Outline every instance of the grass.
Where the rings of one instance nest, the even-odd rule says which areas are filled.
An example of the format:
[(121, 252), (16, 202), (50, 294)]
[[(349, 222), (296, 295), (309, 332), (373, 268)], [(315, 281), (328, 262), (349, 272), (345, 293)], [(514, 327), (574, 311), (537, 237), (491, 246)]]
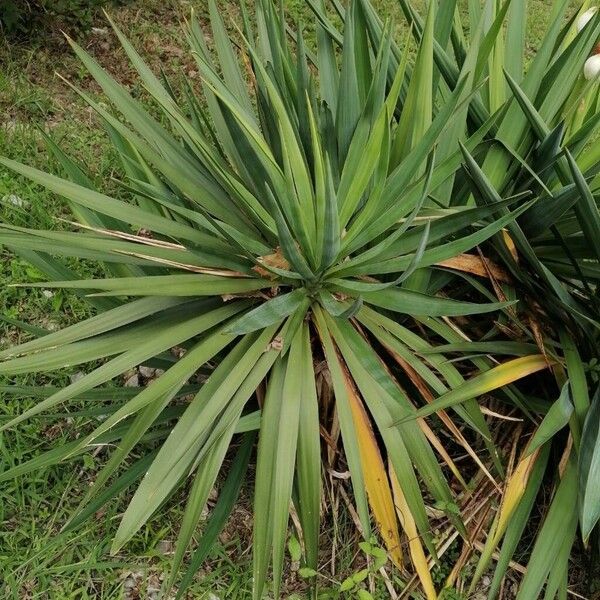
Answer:
[[(181, 513), (175, 506), (169, 523), (155, 522), (145, 529), (128, 548), (130, 554), (109, 558), (107, 546), (116, 528), (116, 517), (125, 506), (115, 505), (73, 535), (57, 538), (58, 533), (76, 507), (85, 488), (93, 478), (97, 459), (76, 460), (67, 468), (41, 470), (0, 488), (0, 594), (6, 599), (45, 598), (56, 600), (75, 598), (151, 598), (152, 589), (160, 587), (160, 578), (167, 570), (170, 548)], [(0, 130), (0, 153), (41, 167), (48, 159), (37, 127), (48, 129), (67, 151), (80, 161), (91, 165), (98, 180), (108, 180), (114, 167), (108, 144), (96, 131), (91, 117), (68, 89), (53, 73), (52, 67), (65, 50), (63, 40), (57, 34), (53, 39), (37, 41), (35, 47), (4, 45), (0, 52), (0, 103), (3, 115)], [(41, 276), (25, 262), (2, 249), (0, 253), (0, 315), (47, 329), (54, 329), (84, 317), (85, 305), (73, 297), (65, 298), (42, 291), (7, 287), (9, 283), (37, 279)], [(65, 415), (53, 420), (39, 419), (0, 437), (0, 471), (21, 462), (56, 443), (70, 441), (87, 426), (87, 419)], [(3, 170), (0, 174), (0, 218), (24, 226), (49, 226), (55, 216), (67, 216), (59, 200)], [(116, 17), (139, 44), (163, 48), (160, 57), (173, 73), (184, 66), (177, 57), (178, 21), (160, 2), (146, 2), (146, 16), (140, 20), (133, 8), (117, 10)], [(231, 534), (231, 541), (223, 543), (209, 573), (190, 589), (190, 597), (208, 598), (210, 592), (229, 598), (244, 598), (250, 586), (250, 570), (244, 561), (231, 561), (228, 553), (239, 554), (239, 541)], [(89, 88), (89, 83), (74, 58), (61, 61), (62, 72), (79, 85)], [(86, 39), (106, 56), (117, 46), (111, 37), (101, 31), (89, 34)], [(5, 398), (1, 401), (3, 418), (17, 413), (36, 401), (28, 398)], [(17, 342), (23, 334), (14, 326), (0, 325), (1, 346)], [(23, 385), (64, 385), (64, 380), (38, 377), (34, 380), (18, 380)], [(88, 264), (73, 265), (84, 275), (92, 269)], [(97, 26), (104, 27), (103, 19), (99, 16)]]
[[(118, 557), (108, 557), (108, 544), (116, 528), (116, 518), (127, 502), (111, 505), (105, 513), (96, 515), (86, 527), (65, 538), (58, 533), (78, 503), (85, 487), (93, 480), (97, 463), (103, 460), (101, 451), (98, 456), (75, 460), (68, 467), (39, 470), (0, 488), (0, 590), (6, 599), (43, 598), (47, 599), (150, 597), (168, 568), (171, 539), (175, 536), (182, 511), (174, 501), (168, 519), (153, 520)], [(65, 44), (58, 33), (50, 39), (13, 47), (4, 42), (0, 50), (0, 154), (37, 166), (46, 166), (47, 156), (38, 128), (48, 129), (66, 151), (91, 167), (98, 181), (108, 181), (116, 164), (107, 143), (96, 131), (94, 118), (52, 71), (58, 62), (63, 74), (92, 93), (97, 92), (74, 58), (64, 58)], [(168, 75), (176, 78), (183, 69), (189, 76), (195, 67), (190, 57), (183, 52), (178, 15), (192, 4), (203, 14), (203, 1), (170, 3), (157, 0), (141, 0), (137, 3), (115, 10), (113, 15), (135, 45), (157, 65), (164, 64)], [(48, 330), (82, 319), (87, 309), (76, 297), (51, 294), (47, 291), (8, 287), (9, 283), (40, 279), (40, 275), (23, 260), (0, 248), (0, 315)], [(247, 548), (249, 514), (242, 502), (207, 569), (200, 574), (188, 594), (192, 598), (247, 598), (251, 583)], [(0, 437), (0, 470), (6, 469), (62, 441), (69, 441), (89, 428), (90, 418), (65, 413), (51, 420), (39, 417)], [(53, 218), (68, 215), (55, 197), (2, 170), (0, 174), (0, 219), (24, 226), (48, 227)], [(323, 587), (331, 587), (360, 567), (364, 559), (357, 549), (357, 540), (343, 524), (350, 517), (341, 503), (336, 524), (323, 533), (331, 539), (341, 571), (328, 574)], [(93, 31), (83, 36), (84, 45), (136, 92), (142, 93), (100, 16)], [(532, 0), (529, 33), (532, 49), (536, 47), (552, 2)], [(29, 407), (36, 399), (1, 397), (1, 417), (11, 416)], [(67, 377), (77, 375), (77, 368), (63, 378), (51, 377), (18, 380), (19, 384), (37, 386), (64, 384)], [(10, 322), (0, 326), (1, 346), (17, 342), (23, 334)], [(383, 14), (401, 15), (394, 0), (380, 0), (376, 3)], [(303, 0), (290, 0), (287, 4), (293, 16), (303, 16)], [(72, 266), (88, 276), (92, 267), (80, 261)], [(292, 598), (297, 575), (290, 572), (287, 584)], [(385, 595), (382, 579), (373, 581), (377, 592)], [(223, 1), (223, 12), (235, 12), (231, 5)]]

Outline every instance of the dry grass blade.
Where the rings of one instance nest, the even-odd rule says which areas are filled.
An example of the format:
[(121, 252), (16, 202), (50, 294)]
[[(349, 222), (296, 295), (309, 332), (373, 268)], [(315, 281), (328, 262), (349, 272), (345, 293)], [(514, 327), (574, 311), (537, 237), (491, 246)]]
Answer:
[(249, 276), (247, 274), (236, 271), (217, 269), (192, 265), (170, 260), (151, 256), (141, 253), (118, 250), (116, 252), (126, 255), (141, 258), (153, 262), (178, 269), (184, 270), (197, 273), (212, 275), (226, 277), (233, 277), (237, 278)]

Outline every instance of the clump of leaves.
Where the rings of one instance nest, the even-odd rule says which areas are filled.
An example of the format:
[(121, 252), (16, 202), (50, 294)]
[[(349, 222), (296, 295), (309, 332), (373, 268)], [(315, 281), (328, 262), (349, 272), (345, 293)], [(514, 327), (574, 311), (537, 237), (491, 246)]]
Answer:
[[(359, 542), (359, 547), (363, 555), (368, 559), (367, 565), (359, 569), (355, 569), (353, 573), (347, 576), (340, 583), (325, 576), (323, 585), (319, 589), (319, 598), (323, 600), (336, 600), (349, 596), (356, 597), (360, 600), (373, 600), (373, 595), (365, 588), (368, 578), (373, 578), (386, 564), (388, 555), (386, 551), (378, 546), (375, 540)], [(303, 567), (298, 570), (299, 577), (306, 579), (319, 578), (319, 572), (309, 567)], [(298, 561), (301, 555), (301, 549), (298, 547)], [(291, 560), (294, 561), (294, 555)]]
[[(525, 1), (470, 3), (470, 32), (463, 32), (455, 2), (430, 2), (423, 18), (404, 0), (400, 4), (410, 28), (400, 43), (367, 0), (332, 3), (333, 16), (319, 0), (308, 1), (316, 19), (316, 49), (309, 49), (301, 33), (270, 0), (257, 1), (252, 21), (241, 2), (241, 28), (231, 41), (214, 0), (209, 1), (212, 45), (193, 16), (186, 33), (201, 76), (202, 98), (190, 81), (179, 94), (169, 82), (153, 74), (116, 25), (115, 31), (155, 105), (151, 112), (73, 42), (74, 50), (120, 115), (80, 91), (102, 120), (122, 160), (122, 194), (116, 199), (96, 190), (90, 177), (50, 139), (49, 148), (64, 168), (65, 180), (3, 158), (1, 163), (67, 199), (75, 217), (73, 232), (40, 231), (2, 224), (0, 241), (48, 275), (44, 288), (66, 288), (86, 297), (98, 312), (92, 319), (1, 352), (0, 373), (16, 376), (99, 360), (104, 363), (64, 389), (44, 389), (39, 404), (4, 425), (3, 429), (76, 398), (105, 399), (105, 418), (90, 434), (0, 475), (2, 480), (52, 462), (71, 459), (98, 444), (118, 441), (69, 527), (75, 527), (110, 498), (138, 483), (112, 544), (116, 553), (182, 485), (190, 488), (168, 587), (172, 586), (229, 448), (237, 448), (218, 502), (183, 582), (189, 582), (234, 506), (257, 437), (254, 513), (254, 597), (260, 599), (272, 566), (273, 593), (279, 598), (291, 502), (297, 512), (305, 572), (318, 572), (322, 465), (349, 472), (360, 528), (367, 540), (376, 529), (394, 565), (430, 599), (437, 594), (429, 569), (457, 536), (465, 542), (445, 586), (453, 587), (476, 552), (483, 553), (467, 586), (474, 588), (501, 543), (489, 598), (496, 597), (542, 485), (556, 489), (535, 542), (519, 598), (566, 592), (568, 559), (580, 523), (586, 539), (598, 520), (598, 398), (590, 404), (584, 366), (597, 348), (598, 210), (595, 197), (600, 151), (587, 145), (598, 126), (597, 101), (587, 104), (594, 81), (581, 92), (582, 67), (600, 35), (597, 14), (578, 34), (572, 21), (563, 26), (567, 1), (555, 2), (545, 39), (525, 71)], [(150, 386), (117, 394), (106, 384), (140, 364), (165, 371)], [(58, 257), (78, 257), (105, 263), (109, 278), (79, 280)], [(128, 455), (148, 440), (160, 440), (159, 448), (129, 465)], [(558, 470), (546, 469), (551, 450), (562, 456)], [(569, 119), (581, 95), (585, 119)], [(470, 461), (459, 469), (452, 455), (457, 448)], [(434, 429), (422, 418), (434, 413), (440, 417)]]

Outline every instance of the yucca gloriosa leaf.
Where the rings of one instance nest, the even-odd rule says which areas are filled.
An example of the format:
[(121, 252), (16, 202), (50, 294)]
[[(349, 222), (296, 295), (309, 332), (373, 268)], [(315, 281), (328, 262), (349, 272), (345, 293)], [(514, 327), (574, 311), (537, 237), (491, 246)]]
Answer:
[[(34, 407), (1, 425), (3, 430), (65, 402), (102, 394), (102, 386), (134, 366), (158, 362), (167, 369), (155, 383), (102, 409), (107, 420), (80, 440), (0, 474), (1, 480), (75, 456), (103, 440), (121, 440), (70, 524), (74, 526), (146, 472), (121, 520), (112, 548), (117, 552), (176, 490), (191, 483), (170, 587), (230, 448), (244, 435), (232, 472), (243, 476), (258, 428), (254, 548), (254, 598), (261, 598), (272, 562), (273, 593), (279, 597), (290, 505), (296, 509), (308, 568), (318, 569), (322, 465), (349, 470), (362, 534), (378, 531), (396, 567), (405, 569), (409, 557), (426, 597), (437, 597), (427, 565), (436, 563), (440, 549), (428, 507), (435, 504), (465, 543), (464, 561), (474, 554), (481, 525), (490, 531), (470, 587), (474, 588), (500, 546), (490, 598), (496, 595), (541, 485), (556, 489), (533, 549), (519, 598), (561, 593), (578, 520), (586, 540), (598, 521), (598, 394), (590, 401), (588, 364), (596, 358), (600, 315), (596, 293), (600, 270), (598, 195), (600, 156), (591, 144), (599, 124), (596, 82), (586, 88), (586, 119), (571, 118), (584, 62), (600, 36), (599, 15), (576, 35), (573, 22), (562, 25), (568, 1), (556, 2), (543, 42), (525, 70), (525, 2), (469, 2), (469, 33), (462, 29), (458, 2), (429, 2), (424, 16), (400, 0), (410, 36), (397, 41), (368, 0), (352, 0), (345, 6), (308, 0), (317, 22), (314, 48), (270, 0), (257, 0), (252, 22), (242, 1), (242, 26), (230, 35), (214, 0), (208, 0), (212, 43), (193, 14), (186, 34), (201, 77), (201, 94), (187, 81), (180, 99), (169, 84), (154, 75), (118, 28), (112, 25), (155, 106), (152, 113), (71, 40), (72, 47), (111, 103), (111, 109), (80, 92), (102, 121), (123, 164), (119, 198), (96, 191), (90, 177), (49, 138), (48, 147), (61, 163), (65, 179), (1, 158), (0, 163), (65, 198), (72, 210), (77, 231), (41, 231), (1, 224), (0, 242), (44, 271), (49, 281), (30, 285), (71, 289), (89, 299), (99, 313), (90, 320), (0, 352), (1, 374), (33, 373), (96, 360), (108, 361), (65, 389), (49, 391)], [(239, 493), (239, 481), (228, 479), (185, 583), (208, 551)], [(526, 419), (506, 451), (487, 394)], [(72, 256), (105, 264), (107, 278), (80, 280), (60, 259)], [(491, 485), (485, 509), (500, 500), (498, 517), (473, 517), (472, 489)], [(461, 472), (437, 435), (440, 428), (468, 453), (472, 464)], [(171, 405), (201, 368), (207, 376), (188, 406)], [(159, 450), (126, 468), (129, 452), (149, 438), (162, 440)], [(561, 468), (544, 473), (550, 450), (562, 455)], [(339, 449), (340, 455), (322, 452), (320, 434)], [(186, 350), (178, 362), (166, 352), (175, 345)], [(535, 433), (528, 448), (521, 441), (522, 429)], [(441, 422), (429, 425), (421, 418), (436, 412)], [(565, 518), (568, 536), (553, 539)], [(322, 403), (330, 393), (336, 398), (334, 410)]]

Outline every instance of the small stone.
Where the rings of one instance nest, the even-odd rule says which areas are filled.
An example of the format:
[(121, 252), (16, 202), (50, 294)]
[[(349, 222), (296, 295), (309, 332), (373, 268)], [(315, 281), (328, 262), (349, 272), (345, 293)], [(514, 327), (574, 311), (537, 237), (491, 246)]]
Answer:
[(76, 383), (76, 382), (81, 380), (85, 375), (82, 371), (79, 371), (75, 373), (71, 375), (70, 374), (70, 379), (71, 383)]
[(173, 356), (177, 358), (182, 358), (185, 353), (185, 349), (181, 347), (176, 346), (172, 348), (171, 347), (170, 351)]
[(124, 384), (125, 387), (139, 387), (139, 374), (136, 372), (128, 378), (126, 380)]
[(2, 199), (2, 201), (11, 204), (20, 208), (26, 208), (30, 206), (29, 202), (24, 200), (17, 195), (13, 194), (8, 194), (10, 195), (5, 195)]
[(145, 366), (140, 366), (138, 369), (139, 373), (146, 379), (148, 379), (152, 378), (155, 374), (156, 373), (156, 369)]
[(165, 555), (169, 555), (173, 554), (174, 549), (173, 542), (169, 540), (161, 540), (156, 544), (156, 549), (160, 554)]

